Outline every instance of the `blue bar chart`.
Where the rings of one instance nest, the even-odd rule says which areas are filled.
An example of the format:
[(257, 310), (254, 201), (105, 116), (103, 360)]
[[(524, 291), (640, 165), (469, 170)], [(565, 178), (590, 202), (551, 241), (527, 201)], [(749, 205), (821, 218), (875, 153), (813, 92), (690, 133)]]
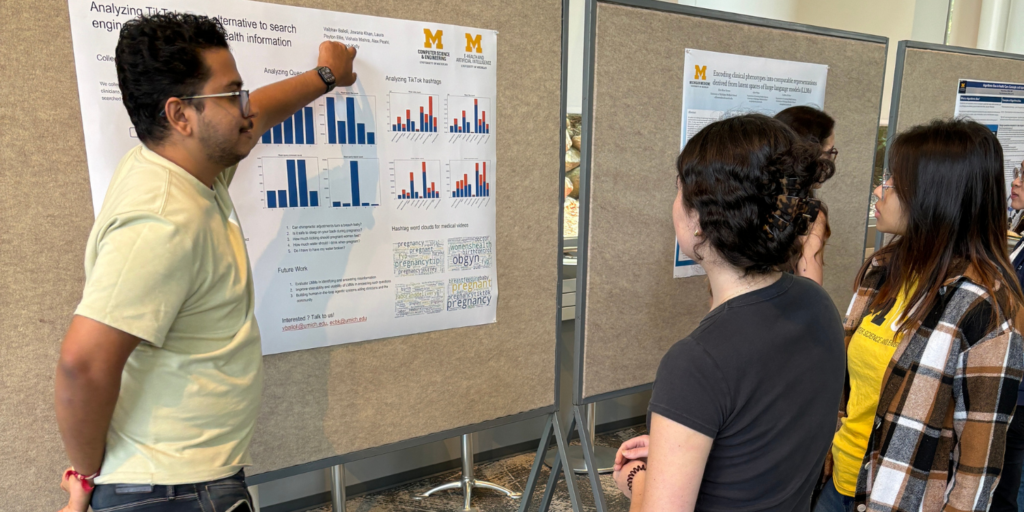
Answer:
[(264, 157), (259, 159), (263, 182), (265, 207), (272, 209), (295, 208), (310, 208), (320, 206), (319, 171), (316, 158), (291, 157)]
[(261, 144), (316, 145), (314, 110), (312, 106), (307, 106), (300, 109), (283, 122), (276, 125), (261, 135)]
[(399, 200), (434, 199), (440, 198), (441, 194), (438, 190), (438, 185), (442, 186), (440, 161), (434, 160), (396, 160), (393, 165), (394, 169), (393, 176), (393, 189), (394, 197)]
[(389, 97), (389, 127), (392, 132), (427, 133), (436, 133), (438, 129), (437, 113), (441, 110), (438, 96), (416, 93), (390, 92)]
[(450, 164), (450, 173), (452, 182), (450, 194), (450, 198), (467, 198), (490, 197), (492, 193), (492, 186), (494, 171), (492, 163), (484, 160), (452, 160)]
[(325, 110), (327, 130), (327, 144), (352, 145), (376, 145), (375, 100), (373, 96), (346, 94), (332, 94), (325, 97)]
[(448, 95), (447, 100), (447, 116), (445, 120), (448, 133), (473, 134), (490, 134), (490, 123), (487, 116), (493, 117), (490, 98), (471, 96), (462, 96)]
[(328, 159), (328, 169), (330, 196), (329, 205), (334, 208), (374, 207), (380, 206), (380, 176), (379, 161), (375, 159)]

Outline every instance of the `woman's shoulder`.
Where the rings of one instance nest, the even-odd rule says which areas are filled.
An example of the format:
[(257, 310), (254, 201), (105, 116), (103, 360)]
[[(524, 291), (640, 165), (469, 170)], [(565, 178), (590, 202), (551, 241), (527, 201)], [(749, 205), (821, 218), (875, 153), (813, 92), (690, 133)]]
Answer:
[(704, 366), (709, 364), (717, 365), (715, 358), (712, 353), (708, 348), (709, 339), (699, 333), (695, 332), (673, 344), (665, 354), (662, 359), (661, 366), (672, 368), (677, 370), (682, 367)]
[[(995, 289), (990, 289), (981, 283), (981, 279), (970, 270), (966, 270), (963, 274), (945, 281), (939, 291), (944, 300), (940, 301), (943, 311), (940, 322), (956, 326), (965, 342), (970, 346), (991, 337), (994, 331), (1010, 328), (1016, 329), (1021, 325), (1022, 309), (1011, 299), (1006, 301), (999, 301), (995, 294), (1006, 291), (1001, 289), (1001, 282), (994, 283)], [(1001, 302), (1007, 302), (1015, 311), (1005, 311)]]

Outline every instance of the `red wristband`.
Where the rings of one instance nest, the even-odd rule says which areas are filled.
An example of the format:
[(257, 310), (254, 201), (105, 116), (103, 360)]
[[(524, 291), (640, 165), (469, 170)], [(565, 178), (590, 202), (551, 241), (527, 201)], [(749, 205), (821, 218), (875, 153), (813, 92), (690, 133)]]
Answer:
[(72, 468), (66, 471), (64, 477), (68, 478), (72, 476), (76, 477), (80, 482), (83, 489), (87, 492), (93, 491), (96, 487), (90, 482), (101, 474), (100, 473), (99, 469), (95, 474), (87, 476), (83, 475)]

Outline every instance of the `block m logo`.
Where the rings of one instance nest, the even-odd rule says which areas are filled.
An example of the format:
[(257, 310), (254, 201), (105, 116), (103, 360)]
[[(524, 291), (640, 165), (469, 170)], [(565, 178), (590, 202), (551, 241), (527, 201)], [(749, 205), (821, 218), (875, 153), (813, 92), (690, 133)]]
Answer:
[(443, 30), (440, 29), (432, 33), (430, 29), (424, 27), (424, 33), (425, 37), (424, 48), (430, 48), (443, 49), (443, 45), (442, 40)]
[(474, 39), (471, 33), (466, 33), (465, 35), (467, 43), (466, 46), (465, 51), (469, 53), (475, 52), (478, 53), (482, 53), (481, 39), (481, 35), (477, 34)]
[(707, 66), (703, 66), (695, 65), (695, 75), (694, 80), (707, 80), (706, 75), (706, 70)]

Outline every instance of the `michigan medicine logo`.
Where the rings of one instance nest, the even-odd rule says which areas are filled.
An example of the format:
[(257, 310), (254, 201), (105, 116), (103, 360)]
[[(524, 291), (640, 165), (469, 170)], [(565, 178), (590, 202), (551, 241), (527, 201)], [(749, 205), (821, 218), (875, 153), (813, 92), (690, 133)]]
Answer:
[(421, 59), (421, 63), (425, 64), (447, 66), (450, 53), (444, 50), (443, 37), (443, 29), (432, 30), (429, 28), (423, 28), (424, 40), (423, 49), (418, 50)]
[(707, 78), (707, 65), (695, 65), (694, 66), (692, 78), (687, 84), (691, 87), (704, 88), (710, 88), (710, 83)]

